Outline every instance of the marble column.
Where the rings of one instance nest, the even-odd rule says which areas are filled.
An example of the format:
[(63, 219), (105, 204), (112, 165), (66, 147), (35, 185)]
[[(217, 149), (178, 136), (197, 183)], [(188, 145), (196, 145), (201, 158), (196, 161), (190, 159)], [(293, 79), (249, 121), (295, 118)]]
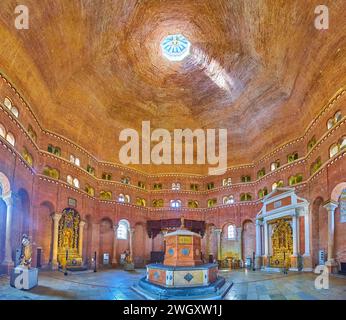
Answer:
[(334, 216), (335, 210), (338, 206), (338, 203), (333, 201), (328, 201), (324, 206), (326, 209), (328, 213), (328, 247), (327, 258), (326, 267), (327, 265), (331, 273), (332, 272), (336, 272), (337, 270), (337, 264), (335, 260), (334, 252), (335, 224), (335, 218)]
[(257, 220), (256, 221), (256, 245), (255, 268), (257, 269), (261, 267), (261, 257), (262, 253), (261, 246), (262, 239), (261, 234), (261, 221)]
[(303, 271), (312, 271), (312, 259), (310, 253), (310, 229), (309, 216), (309, 212), (307, 208), (305, 208), (304, 213), (304, 239), (305, 246), (303, 258)]
[(113, 226), (114, 233), (113, 242), (113, 248), (112, 261), (112, 265), (115, 266), (118, 264), (117, 257), (117, 233), (119, 225), (117, 224)]
[(130, 258), (131, 262), (134, 263), (133, 258), (133, 238), (135, 230), (134, 228), (129, 228), (128, 233), (129, 231), (129, 242)]
[(79, 228), (79, 235), (78, 250), (79, 256), (82, 257), (83, 253), (83, 235), (84, 231), (85, 221), (80, 221)]
[(5, 243), (5, 257), (2, 263), (2, 265), (6, 266), (7, 267), (13, 267), (14, 263), (12, 257), (12, 248), (11, 239), (12, 221), (13, 201), (11, 194), (4, 197), (3, 198), (4, 202), (5, 202), (7, 207), (6, 216), (6, 222)]
[(263, 265), (265, 266), (269, 266), (269, 233), (268, 235), (269, 230), (267, 221), (264, 221), (264, 250)]
[(53, 221), (53, 241), (52, 260), (52, 269), (57, 269), (58, 267), (58, 262), (57, 258), (58, 250), (58, 238), (59, 226), (59, 222), (62, 216), (62, 214), (58, 213), (56, 213), (52, 215)]
[(214, 232), (216, 236), (217, 244), (217, 260), (220, 261), (222, 257), (221, 242), (222, 229), (214, 229)]
[(298, 230), (298, 214), (296, 213), (295, 212), (292, 216), (292, 227), (293, 247), (293, 252), (291, 256), (291, 265), (290, 270), (292, 270), (297, 271), (298, 269), (298, 239), (299, 235)]

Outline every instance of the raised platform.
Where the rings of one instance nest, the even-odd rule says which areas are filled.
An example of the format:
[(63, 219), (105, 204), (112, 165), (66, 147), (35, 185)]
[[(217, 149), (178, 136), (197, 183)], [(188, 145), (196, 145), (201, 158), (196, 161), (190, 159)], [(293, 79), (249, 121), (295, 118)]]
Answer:
[(182, 287), (201, 286), (205, 286), (210, 284), (216, 281), (218, 272), (218, 268), (217, 264), (203, 264), (196, 266), (169, 266), (162, 264), (148, 264), (147, 267), (147, 280), (152, 283), (168, 287)]
[(145, 278), (142, 278), (137, 284), (132, 287), (132, 289), (143, 297), (148, 300), (221, 300), (227, 293), (230, 289), (233, 284), (232, 282), (227, 281), (222, 277), (218, 277), (215, 282), (205, 286), (176, 287), (170, 287), (172, 288), (151, 283)]

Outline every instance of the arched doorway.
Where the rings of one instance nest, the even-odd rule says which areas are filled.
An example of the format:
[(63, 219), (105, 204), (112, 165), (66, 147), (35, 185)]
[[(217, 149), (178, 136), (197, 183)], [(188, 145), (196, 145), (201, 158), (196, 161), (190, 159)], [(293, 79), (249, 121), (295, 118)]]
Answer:
[(112, 253), (114, 234), (113, 225), (112, 221), (108, 218), (105, 218), (101, 220), (100, 225), (100, 248), (99, 263), (104, 266), (110, 266), (112, 259)]
[(253, 253), (255, 252), (256, 244), (256, 240), (255, 225), (251, 220), (247, 220), (243, 222), (242, 235), (242, 256), (244, 261), (248, 258), (254, 259), (253, 258)]
[(12, 248), (16, 249), (21, 247), (21, 241), (23, 233), (29, 235), (30, 215), (30, 202), (28, 192), (24, 189), (20, 189), (17, 194), (16, 200), (15, 202), (12, 220)]
[(319, 251), (322, 250), (326, 253), (324, 254), (327, 255), (328, 241), (328, 215), (326, 210), (323, 206), (324, 201), (322, 197), (317, 197), (314, 201), (312, 205), (311, 227), (312, 251), (312, 260), (313, 266), (319, 265)]
[(6, 225), (6, 215), (7, 207), (5, 202), (0, 198), (0, 263), (4, 260), (5, 256), (5, 243)]
[(37, 215), (36, 219), (37, 223), (35, 230), (35, 241), (37, 245), (37, 249), (40, 250), (40, 261), (41, 266), (46, 266), (52, 263), (52, 259), (53, 237), (53, 222), (52, 215), (55, 211), (52, 203), (46, 201), (41, 203), (38, 209)]

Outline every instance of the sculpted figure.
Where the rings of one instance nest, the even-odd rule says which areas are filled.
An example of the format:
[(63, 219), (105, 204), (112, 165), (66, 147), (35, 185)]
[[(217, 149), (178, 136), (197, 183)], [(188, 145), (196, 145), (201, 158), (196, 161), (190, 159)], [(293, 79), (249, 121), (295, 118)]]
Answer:
[(22, 238), (22, 241), (20, 261), (19, 265), (28, 268), (30, 268), (32, 257), (32, 246), (30, 238), (25, 233)]

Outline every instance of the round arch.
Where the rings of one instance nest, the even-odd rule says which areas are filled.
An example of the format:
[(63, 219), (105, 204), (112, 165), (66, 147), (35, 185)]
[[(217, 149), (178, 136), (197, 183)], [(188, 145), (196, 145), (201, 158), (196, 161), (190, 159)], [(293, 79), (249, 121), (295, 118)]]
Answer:
[(346, 182), (342, 182), (342, 183), (337, 184), (334, 188), (331, 193), (331, 200), (337, 202), (339, 201), (339, 198), (342, 192), (342, 191), (346, 189)]
[(4, 173), (0, 172), (0, 182), (1, 192), (1, 196), (6, 196), (10, 194), (11, 192), (11, 188), (10, 183), (8, 178)]

